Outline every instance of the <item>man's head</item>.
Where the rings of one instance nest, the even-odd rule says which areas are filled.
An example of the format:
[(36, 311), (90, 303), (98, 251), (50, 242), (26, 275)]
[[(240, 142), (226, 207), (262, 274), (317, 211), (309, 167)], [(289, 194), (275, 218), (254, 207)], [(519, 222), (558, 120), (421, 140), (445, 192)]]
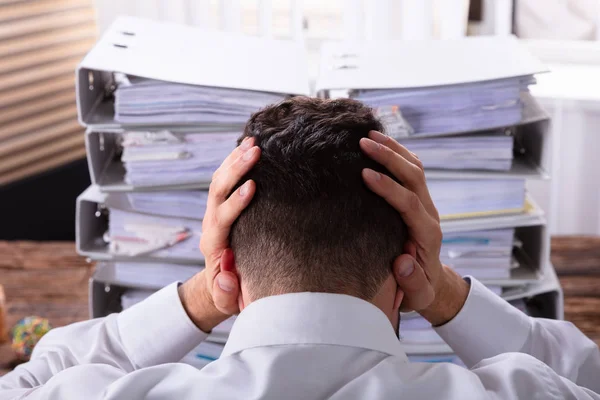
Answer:
[(372, 130), (382, 131), (383, 127), (369, 108), (356, 101), (347, 99), (335, 100), (295, 97), (259, 111), (251, 117), (240, 140), (252, 136), (262, 151), (259, 162), (245, 178), (256, 181), (256, 192), (251, 203), (232, 227), (231, 241), (242, 286), (251, 300), (278, 294), (309, 291), (346, 294), (372, 301), (390, 277), (393, 259), (402, 253), (406, 228), (399, 214), (386, 201), (369, 190), (362, 181), (361, 172), (365, 167), (387, 173), (383, 168), (363, 154), (358, 142)]

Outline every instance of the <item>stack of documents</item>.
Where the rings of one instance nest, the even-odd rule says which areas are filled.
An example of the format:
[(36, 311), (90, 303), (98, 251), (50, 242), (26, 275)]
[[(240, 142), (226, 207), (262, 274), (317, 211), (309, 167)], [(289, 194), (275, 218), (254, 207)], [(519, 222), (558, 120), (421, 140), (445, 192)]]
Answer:
[(424, 139), (406, 139), (399, 142), (417, 155), (425, 168), (432, 169), (463, 170), (482, 170), (505, 171), (510, 170), (513, 159), (513, 137), (502, 134), (471, 135), (467, 136), (439, 137)]
[(201, 133), (195, 132), (175, 133), (166, 130), (157, 132), (125, 132), (123, 136), (123, 150), (121, 158), (126, 171), (125, 180), (130, 185), (170, 185), (203, 182), (210, 182), (211, 176), (235, 147), (241, 131), (231, 132), (215, 132)]
[(438, 210), (441, 219), (453, 219), (479, 217), (506, 214), (515, 214), (524, 212), (526, 204), (525, 196), (526, 192), (525, 179), (493, 179), (487, 180), (479, 179), (453, 180), (430, 179), (427, 183), (433, 200)]
[(109, 229), (105, 239), (109, 244), (109, 252), (114, 255), (119, 256), (137, 257), (150, 255), (154, 257), (178, 259), (193, 262), (198, 262), (204, 260), (199, 249), (199, 243), (201, 234), (202, 222), (199, 220), (157, 216), (116, 209), (111, 209), (109, 213)]
[(464, 276), (469, 275), (479, 280), (488, 279), (501, 279), (510, 278), (511, 269), (517, 267), (518, 263), (512, 258), (513, 248), (515, 241), (515, 229), (503, 229), (480, 231), (472, 231), (444, 234), (440, 255), (441, 262), (453, 268), (460, 274)]
[(129, 76), (118, 76), (118, 87), (115, 93), (115, 120), (124, 124), (139, 124), (170, 125), (174, 123), (181, 124), (225, 125), (243, 125), (253, 113), (268, 105), (286, 99), (284, 95), (256, 91), (222, 88), (189, 85)]
[(132, 287), (138, 287), (159, 288), (164, 287), (174, 282), (184, 282), (203, 269), (202, 267), (163, 263), (121, 262), (123, 261), (114, 262), (113, 277), (114, 281), (121, 285)]
[(208, 199), (208, 191), (204, 190), (197, 190), (193, 191), (178, 191), (148, 192), (110, 193), (107, 197), (105, 203), (108, 207), (133, 211), (141, 213), (162, 216), (196, 219), (202, 219), (205, 213)]
[[(403, 118), (411, 128), (414, 136), (440, 135), (483, 130), (514, 125), (521, 121), (523, 111), (522, 92), (528, 92), (528, 86), (536, 82), (533, 76), (525, 76), (485, 81), (439, 86), (399, 89), (379, 89), (359, 90), (352, 94), (354, 98), (372, 107), (380, 114), (387, 114), (390, 107), (398, 107)], [(401, 136), (392, 131), (388, 133), (393, 136)], [(404, 129), (401, 134), (407, 134)]]

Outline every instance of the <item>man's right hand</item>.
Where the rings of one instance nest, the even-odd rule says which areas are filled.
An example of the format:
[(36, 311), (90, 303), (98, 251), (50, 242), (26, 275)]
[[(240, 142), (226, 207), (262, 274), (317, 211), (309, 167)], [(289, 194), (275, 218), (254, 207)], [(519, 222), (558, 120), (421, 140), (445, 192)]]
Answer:
[(235, 269), (234, 255), (229, 247), (229, 237), (231, 226), (250, 202), (256, 189), (255, 184), (251, 179), (247, 181), (231, 194), (233, 189), (247, 172), (256, 164), (260, 156), (260, 148), (254, 145), (254, 138), (246, 138), (225, 160), (213, 175), (208, 195), (207, 207), (203, 220), (200, 248), (205, 258), (205, 269), (180, 286), (179, 291), (183, 306), (193, 322), (204, 332), (208, 332), (218, 324), (230, 316), (239, 312), (238, 301), (240, 286)]
[(461, 310), (469, 291), (469, 285), (451, 269), (442, 265), (439, 258), (442, 238), (439, 215), (434, 205), (427, 187), (422, 163), (413, 153), (388, 136), (372, 130), (367, 138), (361, 139), (360, 144), (362, 150), (371, 158), (381, 164), (404, 185), (399, 184), (389, 177), (369, 169), (363, 170), (363, 179), (370, 189), (381, 196), (401, 214), (408, 228), (409, 238), (405, 247), (405, 253), (395, 260), (393, 271), (400, 288), (404, 293), (402, 311), (416, 310), (434, 325), (440, 325), (452, 319)]

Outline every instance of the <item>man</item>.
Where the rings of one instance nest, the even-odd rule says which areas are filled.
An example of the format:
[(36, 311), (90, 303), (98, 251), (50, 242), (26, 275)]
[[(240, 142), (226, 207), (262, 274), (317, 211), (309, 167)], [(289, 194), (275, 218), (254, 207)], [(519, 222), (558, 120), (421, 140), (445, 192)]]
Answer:
[[(474, 279), (464, 280), (439, 263), (441, 236), (438, 216), (426, 187), (422, 167), (416, 157), (391, 139), (375, 131), (382, 128), (366, 108), (350, 100), (333, 101), (297, 98), (269, 107), (253, 116), (246, 127), (244, 140), (213, 176), (200, 246), (206, 258), (206, 269), (181, 286), (172, 285), (123, 313), (51, 331), (38, 345), (31, 361), (0, 380), (0, 399), (69, 399), (286, 398), (311, 399), (316, 398), (367, 399), (598, 398), (600, 361), (597, 347), (567, 323), (530, 319), (495, 296)], [(398, 308), (419, 310), (472, 369), (446, 364), (408, 363), (396, 336)], [(187, 365), (173, 364), (200, 343), (214, 326), (241, 309), (222, 358), (199, 371)], [(392, 260), (401, 248), (405, 253)], [(403, 221), (408, 227), (407, 241)]]

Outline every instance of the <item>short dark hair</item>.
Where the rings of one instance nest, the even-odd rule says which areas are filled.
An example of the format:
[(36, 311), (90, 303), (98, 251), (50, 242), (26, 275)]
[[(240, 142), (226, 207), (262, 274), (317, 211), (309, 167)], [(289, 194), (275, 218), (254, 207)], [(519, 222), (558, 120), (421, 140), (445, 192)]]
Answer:
[(231, 233), (231, 245), (235, 256), (238, 273), (253, 299), (291, 292), (322, 292), (350, 294), (368, 300), (372, 299), (390, 273), (393, 259), (401, 254), (406, 237), (406, 228), (399, 214), (383, 199), (369, 190), (362, 180), (361, 172), (365, 167), (389, 174), (384, 168), (364, 155), (359, 147), (359, 141), (372, 130), (383, 131), (383, 127), (371, 110), (360, 102), (348, 99), (328, 100), (304, 97), (295, 97), (262, 109), (250, 118), (239, 141), (246, 137), (254, 137), (262, 152), (259, 162), (242, 181), (253, 179), (256, 183), (256, 192), (251, 203), (234, 224)]

